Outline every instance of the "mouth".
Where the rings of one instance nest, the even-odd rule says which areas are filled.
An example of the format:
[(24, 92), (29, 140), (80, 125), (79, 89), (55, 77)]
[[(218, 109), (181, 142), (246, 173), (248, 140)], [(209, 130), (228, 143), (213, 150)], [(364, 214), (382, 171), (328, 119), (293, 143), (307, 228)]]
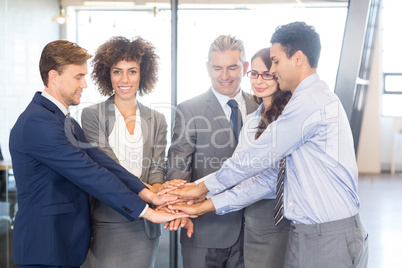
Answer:
[(133, 87), (129, 86), (126, 86), (122, 87), (124, 86), (119, 86), (119, 88), (121, 91), (121, 92), (125, 93), (129, 91), (131, 91), (129, 90)]
[(263, 92), (268, 88), (256, 88), (258, 87), (254, 88), (255, 90), (255, 91), (259, 92)]
[(219, 83), (223, 86), (227, 86), (231, 85), (233, 81), (229, 81), (231, 82), (221, 82)]

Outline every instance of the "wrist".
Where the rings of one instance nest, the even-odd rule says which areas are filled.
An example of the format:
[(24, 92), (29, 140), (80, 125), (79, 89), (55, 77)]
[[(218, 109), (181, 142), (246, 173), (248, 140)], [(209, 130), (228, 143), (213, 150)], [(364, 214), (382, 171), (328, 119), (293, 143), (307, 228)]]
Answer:
[(146, 202), (148, 203), (152, 203), (153, 205), (153, 200), (155, 197), (156, 196), (155, 193), (154, 193), (147, 188), (145, 188), (137, 195)]
[(207, 187), (206, 188), (205, 184), (203, 180), (202, 182), (198, 184), (199, 189), (202, 193), (203, 194), (207, 194), (209, 191)]
[(207, 199), (205, 201), (201, 202), (201, 205), (199, 211), (199, 215), (200, 215), (210, 212), (214, 212), (215, 210), (215, 208), (212, 201), (213, 200)]

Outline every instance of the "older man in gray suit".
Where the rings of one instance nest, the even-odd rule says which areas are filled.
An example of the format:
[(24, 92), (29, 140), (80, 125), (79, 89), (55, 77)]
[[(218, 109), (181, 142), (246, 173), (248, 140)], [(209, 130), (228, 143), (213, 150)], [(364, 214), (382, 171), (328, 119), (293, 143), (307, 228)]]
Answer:
[[(244, 117), (257, 109), (258, 105), (250, 94), (244, 93), (240, 88), (242, 77), (246, 74), (249, 64), (246, 60), (244, 46), (242, 41), (230, 35), (221, 35), (214, 40), (210, 47), (206, 65), (212, 84), (211, 88), (206, 92), (177, 106), (171, 146), (168, 153), (169, 164), (167, 175), (167, 180), (182, 179), (191, 182), (218, 170), (226, 159), (231, 157), (237, 144), (237, 136)], [(203, 215), (194, 220), (194, 235), (190, 238), (186, 237), (186, 232), (182, 230), (180, 239), (182, 248), (183, 264), (185, 268), (226, 267), (244, 267), (243, 248), (243, 210), (222, 216), (210, 213)]]

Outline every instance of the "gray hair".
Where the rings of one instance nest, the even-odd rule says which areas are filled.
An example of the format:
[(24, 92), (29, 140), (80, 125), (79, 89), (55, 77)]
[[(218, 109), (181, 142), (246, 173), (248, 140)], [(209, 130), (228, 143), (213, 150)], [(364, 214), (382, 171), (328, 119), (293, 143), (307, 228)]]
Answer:
[(244, 64), (246, 60), (245, 50), (243, 42), (235, 37), (230, 35), (220, 35), (211, 43), (208, 55), (208, 63), (211, 59), (211, 56), (213, 52), (219, 51), (234, 50), (238, 50), (240, 53), (240, 61)]

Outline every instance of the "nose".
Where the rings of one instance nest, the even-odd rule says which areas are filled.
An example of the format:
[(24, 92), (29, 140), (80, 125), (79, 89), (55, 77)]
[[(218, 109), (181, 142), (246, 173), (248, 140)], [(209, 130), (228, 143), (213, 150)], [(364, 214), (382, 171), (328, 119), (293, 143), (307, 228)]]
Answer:
[(84, 77), (81, 87), (83, 88), (87, 88), (87, 83), (85, 78)]
[(270, 71), (271, 75), (275, 76), (276, 72), (276, 70), (273, 64), (270, 69)]
[(221, 75), (223, 80), (225, 80), (229, 79), (230, 75), (228, 70), (224, 69), (222, 69), (222, 75)]
[(123, 82), (125, 83), (129, 81), (129, 74), (130, 73), (127, 72), (123, 73), (122, 82)]
[(262, 74), (259, 74), (257, 78), (257, 82), (260, 83), (264, 82), (264, 79), (262, 78)]

